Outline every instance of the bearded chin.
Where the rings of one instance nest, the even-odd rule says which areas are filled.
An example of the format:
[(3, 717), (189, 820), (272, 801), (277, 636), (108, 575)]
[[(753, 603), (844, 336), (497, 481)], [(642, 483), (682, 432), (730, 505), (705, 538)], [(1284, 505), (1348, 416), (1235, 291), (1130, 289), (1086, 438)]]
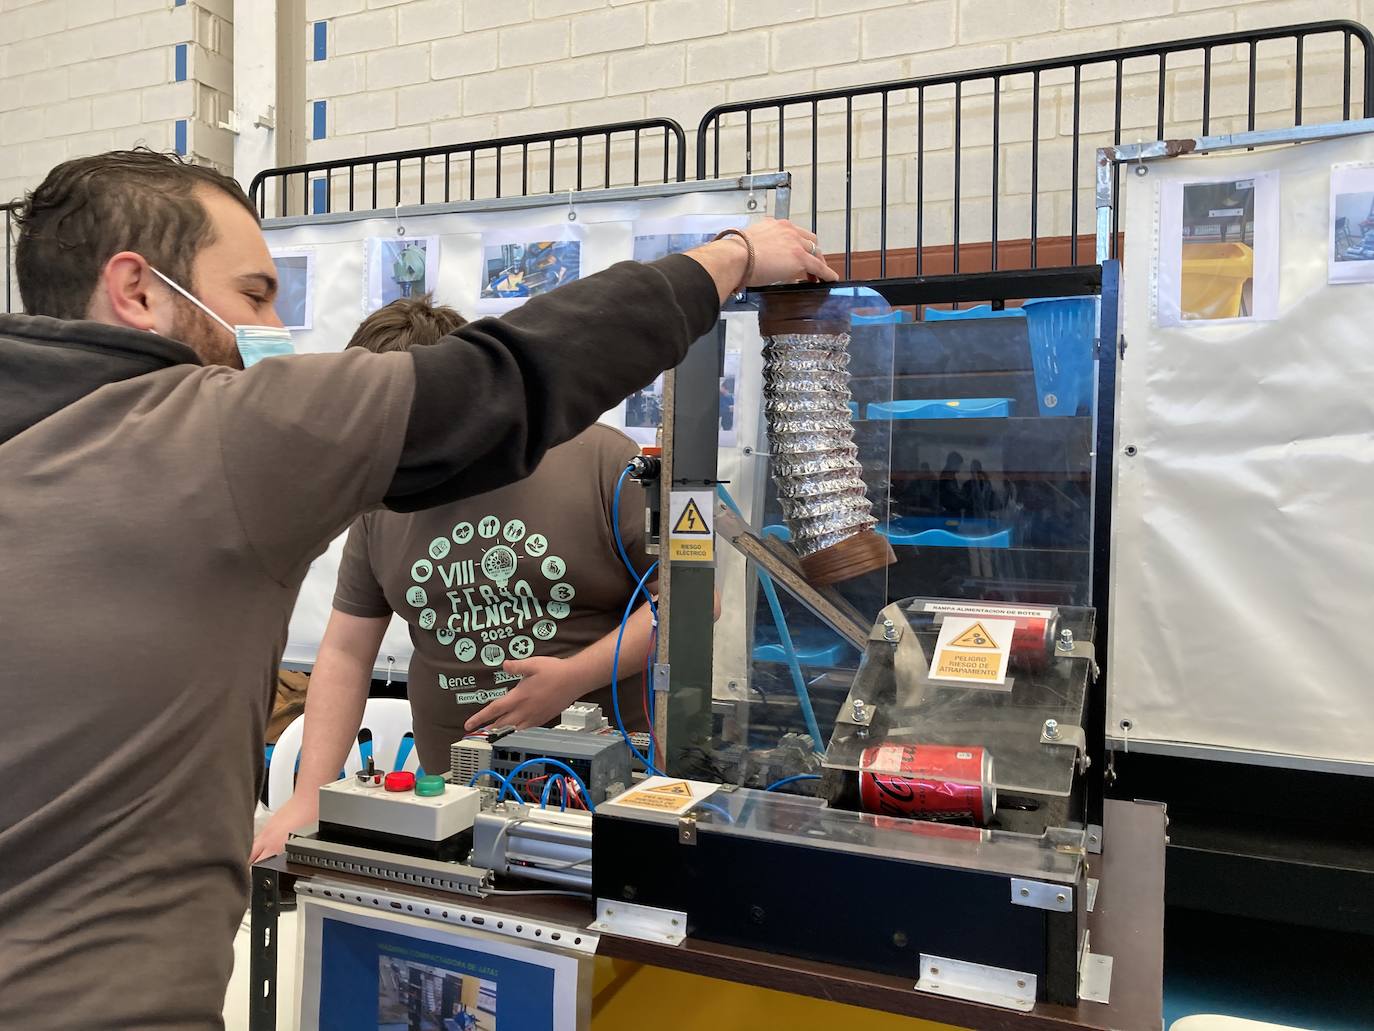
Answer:
[(172, 328), (172, 337), (192, 349), (206, 365), (219, 365), (242, 370), (243, 363), (235, 341), (228, 331), (189, 303), (179, 306), (177, 317)]

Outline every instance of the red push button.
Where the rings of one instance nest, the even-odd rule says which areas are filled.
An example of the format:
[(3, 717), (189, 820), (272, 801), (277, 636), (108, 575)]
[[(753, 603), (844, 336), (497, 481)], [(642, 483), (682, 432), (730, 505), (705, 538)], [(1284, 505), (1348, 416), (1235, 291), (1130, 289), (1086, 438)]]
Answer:
[(403, 792), (412, 791), (415, 785), (415, 775), (411, 772), (405, 771), (389, 772), (385, 779), (385, 790), (392, 792)]

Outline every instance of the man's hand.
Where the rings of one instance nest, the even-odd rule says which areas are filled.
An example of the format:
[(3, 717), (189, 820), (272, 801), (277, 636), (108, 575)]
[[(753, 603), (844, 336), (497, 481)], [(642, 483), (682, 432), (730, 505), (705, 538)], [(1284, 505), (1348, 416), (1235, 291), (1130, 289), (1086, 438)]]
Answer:
[(508, 660), (503, 667), (506, 673), (523, 677), (506, 694), (487, 705), (466, 722), (465, 728), (469, 733), (485, 726), (513, 726), (520, 729), (542, 726), (582, 696), (589, 688), (569, 659), (537, 656), (523, 661)]
[(715, 281), (722, 302), (742, 286), (761, 286), (774, 283), (807, 280), (829, 282), (839, 278), (826, 262), (815, 235), (787, 220), (762, 219), (743, 230), (754, 250), (754, 267), (743, 284), (749, 249), (744, 240), (732, 234), (687, 252), (688, 256), (702, 265)]
[(289, 833), (300, 829), (318, 820), (318, 796), (308, 797), (294, 795), (272, 816), (254, 840), (250, 854), (250, 862), (255, 863), (282, 852)]
[[(840, 278), (827, 264), (816, 235), (790, 221), (770, 218), (758, 221), (742, 230), (754, 246), (755, 264), (747, 286), (759, 286), (798, 281), (812, 278), (822, 281), (833, 281)], [(721, 241), (743, 247), (738, 237), (728, 236)]]

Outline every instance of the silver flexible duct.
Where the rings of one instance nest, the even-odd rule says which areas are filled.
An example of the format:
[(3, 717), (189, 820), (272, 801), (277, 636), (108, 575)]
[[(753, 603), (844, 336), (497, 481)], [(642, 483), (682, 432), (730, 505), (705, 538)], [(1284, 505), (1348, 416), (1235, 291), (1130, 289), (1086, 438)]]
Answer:
[(772, 474), (777, 485), (783, 513), (798, 554), (805, 557), (839, 543), (875, 525), (853, 439), (852, 413), (850, 409), (848, 333), (832, 334), (783, 334), (767, 337), (764, 352), (765, 403)]

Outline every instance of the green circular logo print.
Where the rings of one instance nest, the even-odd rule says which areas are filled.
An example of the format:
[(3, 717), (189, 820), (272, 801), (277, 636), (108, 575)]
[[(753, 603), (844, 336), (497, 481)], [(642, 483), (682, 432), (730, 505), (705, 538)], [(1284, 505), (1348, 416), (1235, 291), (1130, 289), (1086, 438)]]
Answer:
[(542, 564), (541, 569), (546, 579), (551, 580), (560, 580), (566, 572), (566, 565), (560, 557), (554, 556), (550, 556), (545, 558)]
[(454, 527), (451, 535), (454, 542), (460, 545), (466, 544), (470, 542), (474, 535), (474, 528), (472, 523), (468, 522), (463, 522), (458, 524)]
[(575, 590), (569, 583), (558, 583), (553, 586), (550, 591), (550, 597), (556, 602), (570, 602), (575, 596)]
[(474, 641), (468, 638), (463, 638), (458, 641), (455, 647), (455, 655), (460, 661), (469, 662), (475, 658), (476, 654), (476, 647)]
[(422, 608), (426, 606), (428, 602), (427, 594), (423, 588), (417, 586), (413, 586), (406, 592), (406, 601), (413, 607), (418, 608)]
[(542, 641), (547, 641), (552, 639), (556, 636), (557, 630), (557, 625), (552, 619), (544, 619), (535, 623), (532, 631), (535, 637)]
[(447, 647), (453, 643), (456, 636), (455, 632), (447, 627), (440, 627), (436, 632), (436, 638), (440, 645)]
[(449, 554), (451, 547), (449, 540), (445, 537), (438, 537), (431, 542), (428, 549), (429, 555), (436, 560), (441, 560)]
[(433, 629), (437, 621), (437, 615), (434, 609), (430, 608), (426, 608), (420, 614), (418, 618), (418, 623), (421, 628), (425, 630)]
[(501, 527), (500, 520), (494, 516), (486, 516), (478, 523), (478, 534), (485, 539), (494, 539), (500, 531)]
[(532, 557), (537, 558), (541, 556), (547, 551), (548, 545), (547, 539), (541, 534), (533, 534), (526, 539), (524, 547), (527, 554)]
[(411, 568), (412, 578), (418, 583), (423, 583), (428, 581), (433, 574), (433, 565), (428, 559), (420, 559)]
[(500, 587), (504, 588), (509, 581), (515, 574), (517, 566), (517, 555), (514, 550), (504, 545), (499, 545), (489, 549), (482, 558), (481, 566), (483, 573)]
[(503, 532), (503, 536), (506, 541), (510, 543), (516, 543), (525, 537), (526, 527), (522, 520), (514, 519), (506, 523)]
[(521, 660), (529, 658), (534, 652), (534, 642), (527, 636), (521, 635), (512, 638), (509, 644), (511, 658)]
[(562, 619), (568, 616), (570, 612), (570, 607), (567, 603), (559, 601), (552, 601), (547, 606), (548, 614), (556, 619)]
[(498, 667), (505, 661), (505, 654), (503, 649), (500, 645), (492, 643), (484, 646), (481, 652), (481, 658), (483, 663), (489, 667)]

